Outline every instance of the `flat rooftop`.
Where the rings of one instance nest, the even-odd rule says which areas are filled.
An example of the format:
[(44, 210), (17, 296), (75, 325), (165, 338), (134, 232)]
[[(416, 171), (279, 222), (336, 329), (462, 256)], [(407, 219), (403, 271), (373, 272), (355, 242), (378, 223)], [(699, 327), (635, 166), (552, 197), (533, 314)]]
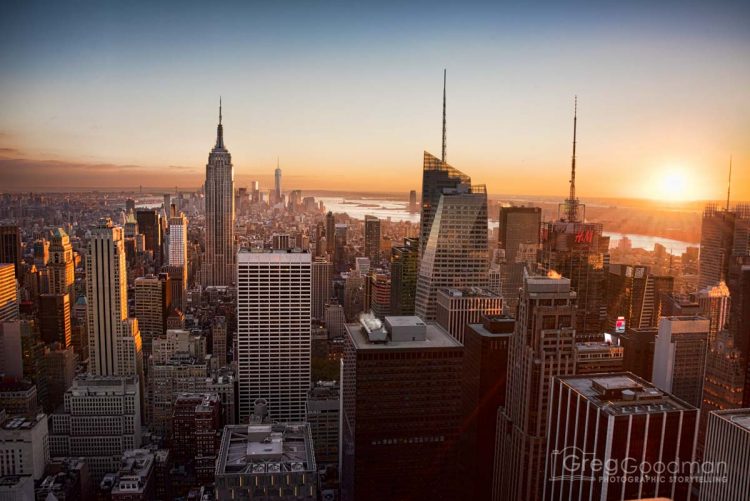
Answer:
[(720, 411), (716, 411), (715, 414), (719, 417), (735, 424), (749, 431), (750, 433), (750, 408), (743, 408), (739, 409), (733, 409)]
[(308, 423), (287, 423), (285, 424), (258, 424), (226, 426), (223, 433), (220, 453), (216, 466), (216, 475), (234, 475), (247, 474), (254, 475), (277, 474), (288, 472), (316, 471), (312, 441)]
[(695, 410), (695, 408), (670, 394), (663, 392), (648, 381), (628, 372), (601, 375), (585, 375), (560, 377), (561, 382), (583, 396), (602, 411), (612, 415), (646, 414), (685, 410)]
[[(426, 336), (424, 340), (412, 341), (405, 341), (381, 343), (371, 343), (368, 338), (367, 334), (359, 323), (345, 324), (346, 330), (349, 334), (357, 350), (378, 350), (383, 351), (399, 349), (457, 348), (463, 345), (440, 326), (434, 323), (426, 323)], [(418, 317), (388, 317), (392, 325), (405, 326), (414, 325), (415, 320), (400, 320), (403, 319), (416, 319), (423, 324), (425, 323)], [(393, 324), (395, 318), (395, 322), (406, 322), (399, 324)]]
[(22, 430), (29, 430), (34, 428), (42, 419), (45, 415), (31, 416), (17, 415), (8, 418), (0, 424), (0, 428), (11, 431)]

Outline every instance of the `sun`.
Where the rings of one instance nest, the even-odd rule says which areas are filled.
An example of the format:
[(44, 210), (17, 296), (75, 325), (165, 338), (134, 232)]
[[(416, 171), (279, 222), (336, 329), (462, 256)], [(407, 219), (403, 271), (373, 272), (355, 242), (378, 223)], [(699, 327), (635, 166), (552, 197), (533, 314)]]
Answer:
[(690, 186), (688, 178), (684, 170), (677, 168), (670, 168), (664, 170), (660, 175), (655, 187), (654, 185), (656, 198), (669, 201), (679, 201), (691, 199)]

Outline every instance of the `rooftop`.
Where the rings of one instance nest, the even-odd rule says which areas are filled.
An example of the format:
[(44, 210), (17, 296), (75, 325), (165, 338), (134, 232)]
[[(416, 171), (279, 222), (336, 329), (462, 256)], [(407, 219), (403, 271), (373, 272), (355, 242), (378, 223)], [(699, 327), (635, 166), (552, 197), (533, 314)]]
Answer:
[[(355, 324), (346, 324), (345, 327), (357, 350), (379, 350), (402, 349), (418, 349), (420, 350), (432, 348), (458, 348), (462, 346), (460, 342), (453, 338), (450, 334), (437, 324), (429, 323), (425, 325), (425, 340), (392, 342), (384, 343), (373, 343), (369, 341), (367, 334), (359, 323)], [(424, 323), (419, 317), (411, 316), (404, 317), (386, 317), (391, 324), (401, 327), (417, 326), (416, 322)]]
[(11, 416), (4, 420), (0, 426), (2, 429), (11, 431), (20, 430), (28, 430), (32, 429), (41, 421), (46, 417), (44, 414), (39, 414), (35, 416), (27, 416), (23, 415)]
[(566, 385), (583, 396), (602, 411), (612, 415), (621, 415), (658, 413), (683, 410), (695, 410), (695, 408), (670, 394), (662, 392), (651, 383), (629, 372), (602, 375), (574, 376), (569, 376), (558, 378)]
[(305, 423), (289, 423), (285, 424), (258, 424), (225, 426), (223, 434), (220, 455), (217, 460), (216, 475), (236, 475), (243, 474), (260, 475), (289, 472), (316, 471), (309, 425)]
[(494, 292), (480, 287), (467, 287), (465, 288), (444, 288), (438, 290), (438, 294), (442, 294), (451, 297), (478, 297), (499, 298), (500, 296)]
[(750, 432), (750, 408), (743, 408), (739, 409), (734, 409), (712, 412), (722, 419), (729, 421), (741, 427)]

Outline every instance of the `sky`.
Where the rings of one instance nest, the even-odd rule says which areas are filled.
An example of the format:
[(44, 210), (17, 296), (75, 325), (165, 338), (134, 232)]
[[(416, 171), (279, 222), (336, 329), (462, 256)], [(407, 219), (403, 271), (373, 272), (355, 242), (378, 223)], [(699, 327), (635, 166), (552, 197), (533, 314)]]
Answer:
[(29, 1), (5, 0), (0, 7), (0, 190), (139, 186), (197, 188), (204, 180), (206, 159), (215, 140), (219, 96), (223, 101), (225, 142), (232, 155), (238, 187), (257, 179), (268, 189), (278, 159), (283, 172), (283, 188), (364, 191), (420, 190), (423, 151), (441, 153), (442, 69), (447, 68), (447, 161), (496, 194), (564, 195), (568, 190), (574, 96), (578, 96), (577, 184), (579, 197), (630, 197), (675, 200), (725, 198), (730, 154), (733, 159), (733, 198), (750, 200), (750, 2), (640, 1), (514, 2), (215, 2)]

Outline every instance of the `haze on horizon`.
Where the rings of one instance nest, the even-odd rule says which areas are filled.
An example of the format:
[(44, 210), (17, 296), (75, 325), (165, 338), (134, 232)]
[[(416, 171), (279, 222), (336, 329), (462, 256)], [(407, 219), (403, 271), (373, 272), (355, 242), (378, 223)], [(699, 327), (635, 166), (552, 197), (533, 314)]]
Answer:
[(385, 2), (373, 7), (317, 2), (289, 4), (175, 2), (11, 2), (0, 5), (0, 190), (97, 187), (171, 186), (193, 189), (202, 184), (207, 156), (215, 138), (219, 96), (223, 96), (225, 141), (232, 155), (238, 187), (256, 178), (268, 190), (278, 155), (285, 188), (397, 192), (421, 188), (422, 150), (440, 154), (442, 68), (448, 68), (448, 162), (487, 186), (490, 193), (564, 195), (567, 191), (571, 149), (573, 95), (579, 95), (577, 184), (579, 197), (623, 197), (669, 199), (724, 199), (729, 155), (733, 156), (733, 200), (750, 200), (750, 5), (746, 2), (548, 2), (534, 6), (485, 3)]

